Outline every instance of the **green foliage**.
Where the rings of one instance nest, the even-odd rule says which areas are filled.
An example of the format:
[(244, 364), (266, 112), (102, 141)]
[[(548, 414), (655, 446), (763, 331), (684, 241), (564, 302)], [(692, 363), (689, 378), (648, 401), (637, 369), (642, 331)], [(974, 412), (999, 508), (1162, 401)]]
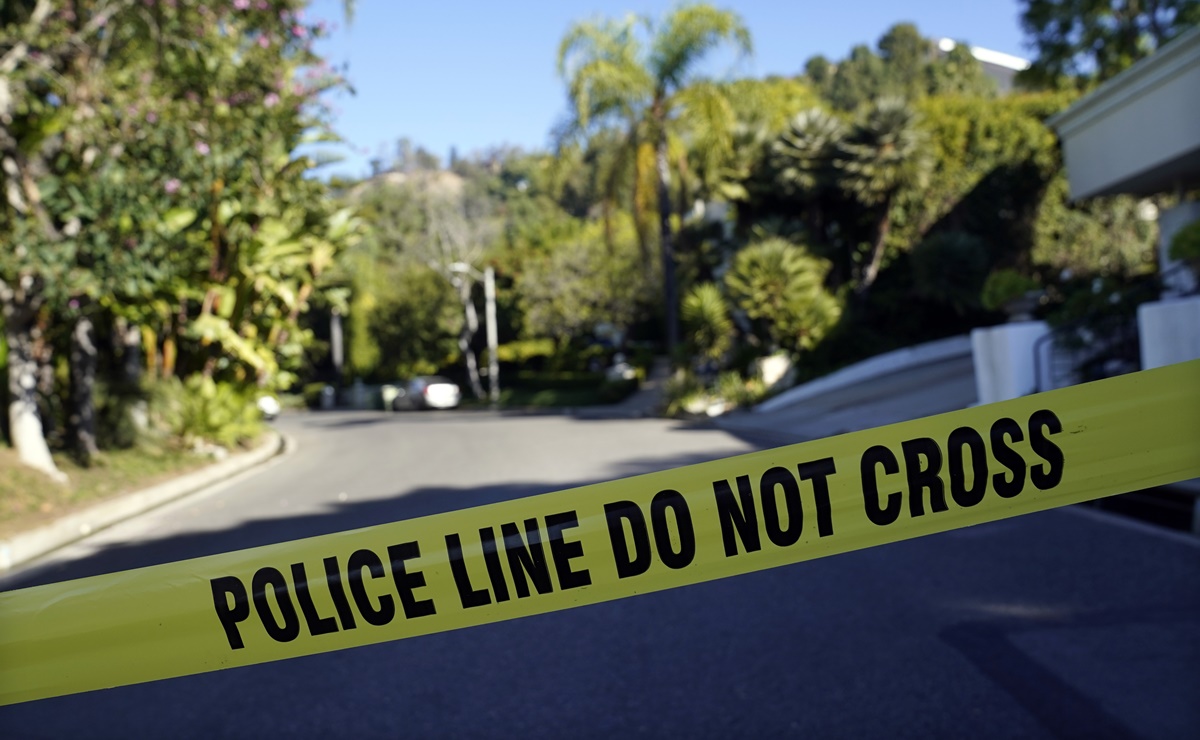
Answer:
[(851, 113), (878, 98), (892, 96), (914, 101), (930, 96), (952, 93), (989, 97), (995, 94), (995, 85), (965, 44), (958, 44), (948, 53), (939, 53), (930, 40), (923, 38), (916, 27), (908, 23), (900, 23), (891, 27), (877, 42), (878, 54), (865, 44), (852, 47), (848, 58), (834, 66), (822, 57), (813, 57), (806, 66), (806, 77), (821, 91), (824, 98), (837, 110)]
[(544, 361), (554, 355), (556, 348), (553, 340), (546, 338), (517, 340), (499, 345), (497, 349), (497, 356), (500, 362), (511, 363), (519, 365), (524, 365), (536, 360)]
[(744, 378), (738, 373), (734, 371), (727, 371), (718, 376), (713, 387), (714, 394), (728, 405), (735, 407), (746, 407), (755, 405), (764, 399), (767, 394), (767, 389), (761, 378)]
[(838, 143), (834, 161), (839, 185), (864, 206), (871, 207), (887, 204), (901, 187), (921, 189), (927, 184), (931, 162), (927, 152), (927, 138), (919, 126), (919, 115), (901, 98), (881, 98), (863, 112), (845, 138)]
[(725, 298), (715, 284), (704, 283), (694, 286), (685, 296), (682, 303), (681, 315), (688, 340), (699, 357), (709, 361), (719, 362), (731, 348), (734, 327)]
[(664, 384), (665, 413), (669, 416), (684, 416), (710, 413), (710, 409), (714, 407), (721, 412), (726, 412), (733, 408), (751, 406), (762, 401), (767, 396), (767, 389), (761, 379), (744, 377), (736, 371), (721, 372), (709, 385), (691, 371), (679, 371)]
[(653, 293), (649, 275), (644, 271), (632, 223), (625, 218), (612, 226), (614, 232), (607, 240), (603, 223), (595, 222), (584, 224), (574, 237), (557, 245), (550, 254), (527, 262), (523, 273), (517, 277), (516, 284), (524, 314), (525, 330), (529, 336), (562, 339), (581, 336), (603, 322), (622, 328), (628, 327), (646, 314), (646, 298)]
[(310, 409), (319, 409), (324, 390), (329, 384), (322, 382), (305, 383), (301, 391), (301, 395), (305, 406)]
[(984, 282), (980, 298), (982, 306), (989, 310), (1000, 310), (1009, 302), (1024, 295), (1038, 287), (1037, 282), (1030, 278), (1014, 270), (1005, 268), (992, 271)]
[(1031, 66), (1019, 76), (1027, 84), (1056, 88), (1066, 78), (1074, 78), (1080, 86), (1109, 79), (1184, 31), (1200, 23), (1200, 3), (1195, 0), (1160, 0), (1148, 3), (1136, 0), (1022, 0), (1021, 25), (1038, 53)]
[(1193, 264), (1200, 263), (1200, 220), (1195, 220), (1186, 225), (1174, 234), (1171, 240), (1169, 256), (1173, 259), (1183, 260)]
[(154, 383), (149, 390), (151, 418), (153, 427), (172, 436), (189, 446), (198, 441), (209, 442), (230, 448), (246, 444), (255, 439), (262, 431), (261, 415), (256, 406), (254, 391), (228, 383), (222, 383), (200, 376), (193, 376), (184, 381), (171, 377)]
[[(558, 71), (567, 83), (574, 114), (567, 132), (586, 133), (594, 127), (620, 128), (624, 135), (623, 155), (632, 161), (633, 213), (645, 265), (649, 266), (649, 212), (657, 209), (659, 246), (663, 266), (662, 289), (669, 343), (674, 342), (677, 332), (677, 291), (672, 220), (673, 205), (670, 198), (658, 196), (668, 192), (668, 163), (673, 160), (669, 137), (676, 123), (696, 116), (680, 114), (690, 101), (680, 92), (692, 82), (697, 65), (710, 51), (725, 44), (746, 55), (753, 49), (749, 33), (738, 14), (705, 4), (683, 4), (672, 9), (657, 23), (630, 14), (623, 23), (603, 20), (574, 24), (559, 47)], [(699, 109), (727, 121), (730, 110), (718, 87), (708, 85), (692, 102), (692, 113)], [(715, 188), (720, 179), (710, 161), (707, 185)], [(720, 123), (709, 127), (710, 132), (720, 132)]]
[(928, 64), (924, 70), (926, 92), (931, 96), (948, 95), (960, 95), (968, 97), (987, 98), (996, 96), (997, 91), (996, 82), (986, 74), (981, 63), (972, 54), (968, 45), (964, 43), (958, 43), (943, 56)]
[(709, 397), (704, 383), (692, 372), (680, 370), (665, 381), (663, 388), (664, 410), (667, 416), (679, 416), (685, 413), (696, 404), (704, 401)]
[(914, 288), (918, 295), (945, 304), (961, 314), (980, 306), (980, 295), (990, 264), (986, 244), (980, 239), (970, 234), (959, 232), (940, 232), (925, 239), (912, 251), (911, 262)]
[(740, 251), (724, 281), (732, 302), (757, 324), (772, 344), (792, 352), (813, 348), (836, 323), (841, 312), (840, 302), (824, 289), (824, 280), (830, 268), (828, 261), (813, 256), (805, 249), (778, 238), (770, 238), (751, 245)]
[(809, 108), (795, 115), (788, 127), (771, 145), (769, 158), (775, 179), (785, 194), (814, 200), (838, 185), (838, 171), (835, 164), (839, 150), (847, 134), (847, 127), (841, 119), (818, 108)]
[[(8, 5), (0, 14), (0, 53), (5, 59), (0, 95), (0, 192), (0, 242), (0, 285), (26, 284), (32, 288), (26, 304), (41, 308), (44, 334), (61, 355), (72, 324), (84, 317), (101, 329), (117, 321), (142, 329), (150, 376), (203, 377), (218, 388), (288, 386), (294, 381), (312, 337), (299, 322), (313, 300), (336, 304), (340, 298), (325, 276), (337, 253), (357, 238), (354, 215), (331, 206), (322, 183), (305, 175), (315, 164), (297, 148), (329, 138), (320, 94), (344, 82), (312, 52), (312, 40), (324, 33), (320, 25), (303, 22), (304, 0), (264, 0), (252, 8), (195, 0), (149, 3), (80, 0), (64, 10), (51, 3)], [(94, 404), (103, 446), (124, 445), (133, 439), (126, 400), (106, 391), (118, 386), (101, 378), (95, 400), (73, 398), (61, 380), (49, 398), (54, 409), (71, 404), (71, 416)], [(220, 405), (226, 391), (216, 389), (213, 403)]]
[(896, 205), (905, 215), (893, 225), (891, 247), (900, 249), (920, 241), (925, 234), (936, 229), (971, 233), (985, 241), (992, 261), (1011, 264), (1027, 260), (1035, 245), (1034, 224), (1048, 184), (1062, 167), (1056, 137), (1043, 121), (1069, 104), (1072, 94), (1021, 94), (992, 99), (951, 95), (928, 98), (918, 103), (919, 126), (925, 133), (933, 166), (924, 187), (907, 187), (897, 194)]
[(1065, 270), (1080, 276), (1111, 275), (1131, 276), (1155, 270), (1158, 229), (1154, 221), (1144, 219), (1138, 214), (1144, 205), (1141, 199), (1131, 196), (1120, 196), (1092, 198), (1079, 202), (1070, 202), (1066, 174), (1059, 173), (1050, 181), (1037, 212), (1033, 232), (1032, 261), (1059, 273)]
[(851, 49), (849, 57), (838, 65), (826, 94), (831, 104), (837, 109), (843, 111), (853, 111), (865, 103), (885, 93), (886, 89), (886, 70), (883, 62), (867, 45), (858, 45)]
[(348, 353), (349, 364), (355, 375), (364, 379), (384, 381), (424, 374), (433, 374), (457, 355), (456, 337), (463, 323), (461, 307), (450, 283), (430, 268), (407, 260), (370, 260), (360, 254), (353, 264), (353, 298), (350, 309)]
[(919, 96), (925, 92), (924, 72), (934, 50), (933, 44), (922, 36), (916, 27), (910, 23), (900, 23), (891, 27), (878, 41), (878, 47), (885, 71), (885, 79), (884, 88), (888, 94), (899, 95), (910, 100)]

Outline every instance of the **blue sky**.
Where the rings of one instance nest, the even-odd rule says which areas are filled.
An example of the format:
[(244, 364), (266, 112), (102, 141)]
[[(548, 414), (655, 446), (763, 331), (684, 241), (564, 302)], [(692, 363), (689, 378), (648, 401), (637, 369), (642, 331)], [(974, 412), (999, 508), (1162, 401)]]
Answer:
[[(404, 135), (445, 159), (453, 146), (463, 155), (503, 143), (528, 149), (549, 147), (551, 128), (567, 111), (565, 86), (554, 70), (557, 45), (572, 22), (599, 16), (619, 17), (631, 12), (658, 17), (677, 3), (670, 0), (558, 0), (358, 0), (354, 22), (347, 24), (341, 14), (342, 0), (314, 0), (309, 14), (338, 23), (335, 33), (316, 47), (332, 64), (349, 63), (348, 75), (358, 94), (335, 96), (336, 128), (348, 144), (337, 149), (346, 159), (323, 172), (357, 176), (367, 173), (369, 159), (384, 150), (390, 156), (396, 140)], [(873, 44), (894, 22), (911, 21), (929, 38), (949, 37), (1001, 52), (1029, 57), (1018, 23), (1017, 0), (747, 0), (719, 2), (713, 4), (739, 13), (752, 33), (755, 56), (739, 63), (729, 55), (714, 60), (705, 72), (713, 77), (795, 75), (810, 56), (820, 53), (832, 59), (843, 58), (855, 43)]]

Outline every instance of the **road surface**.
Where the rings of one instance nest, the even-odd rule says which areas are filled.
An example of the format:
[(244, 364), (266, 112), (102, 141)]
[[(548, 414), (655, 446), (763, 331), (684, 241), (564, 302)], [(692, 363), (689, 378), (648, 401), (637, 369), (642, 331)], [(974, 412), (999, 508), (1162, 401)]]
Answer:
[[(1074, 509), (1049, 512), (681, 589), (503, 623), (340, 652), (0, 708), (0, 738), (427, 737), (776, 737), (1179, 738), (1200, 736), (1200, 551), (1195, 541)], [(254, 475), (108, 530), (1, 584), (4, 589), (55, 581), (375, 524), (748, 452), (752, 445), (722, 431), (660, 420), (583, 420), (560, 416), (506, 416), (483, 413), (346, 413), (287, 416), (278, 425), (298, 443), (293, 453)]]

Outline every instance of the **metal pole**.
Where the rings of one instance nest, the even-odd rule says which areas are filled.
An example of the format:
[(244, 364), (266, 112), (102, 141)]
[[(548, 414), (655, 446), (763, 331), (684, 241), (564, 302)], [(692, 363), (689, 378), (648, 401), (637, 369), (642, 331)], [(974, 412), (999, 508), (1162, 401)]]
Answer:
[(498, 364), (496, 310), (495, 299), (495, 280), (494, 269), (490, 266), (485, 269), (485, 303), (487, 340), (489, 351), (489, 392), (490, 400), (493, 405), (497, 404), (499, 400), (499, 369)]
[(340, 388), (342, 380), (344, 358), (343, 349), (343, 341), (342, 318), (339, 311), (336, 308), (332, 310), (331, 321), (331, 349), (332, 361), (334, 366), (337, 384)]

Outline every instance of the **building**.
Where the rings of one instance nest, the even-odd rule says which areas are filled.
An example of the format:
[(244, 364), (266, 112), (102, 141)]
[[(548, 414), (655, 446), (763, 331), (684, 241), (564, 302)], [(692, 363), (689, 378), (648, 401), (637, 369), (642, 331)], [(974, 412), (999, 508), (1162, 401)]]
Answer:
[(1108, 81), (1047, 122), (1060, 136), (1072, 198), (1120, 194), (1147, 195), (1166, 193), (1178, 193), (1181, 203), (1159, 214), (1159, 263), (1164, 285), (1163, 300), (1140, 306), (1138, 319), (1143, 369), (1200, 358), (1200, 295), (1196, 295), (1197, 279), (1186, 266), (1169, 258), (1170, 239), (1185, 225), (1200, 219), (1200, 201), (1184, 199), (1200, 186), (1200, 26), (1185, 32), (1153, 54)]

